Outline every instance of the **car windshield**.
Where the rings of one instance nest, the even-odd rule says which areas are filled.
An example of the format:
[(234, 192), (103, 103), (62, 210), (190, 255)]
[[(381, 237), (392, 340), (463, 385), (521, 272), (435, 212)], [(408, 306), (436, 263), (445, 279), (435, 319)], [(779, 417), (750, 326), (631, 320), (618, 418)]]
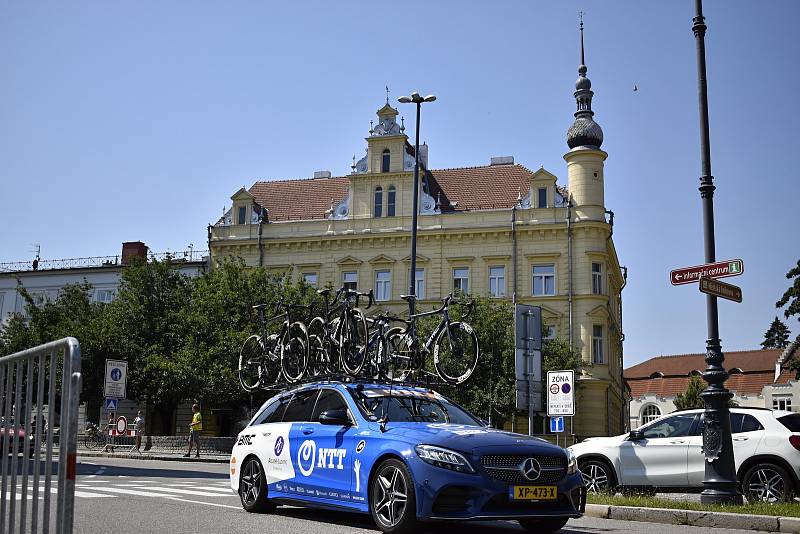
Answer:
[(791, 414), (778, 418), (778, 421), (784, 426), (791, 432), (800, 432), (800, 414)]
[(360, 411), (367, 419), (375, 421), (380, 420), (387, 416), (387, 420), (391, 422), (406, 422), (445, 423), (470, 426), (483, 426), (479, 420), (468, 412), (435, 392), (400, 389), (393, 390), (385, 389), (369, 389), (359, 390), (348, 388)]

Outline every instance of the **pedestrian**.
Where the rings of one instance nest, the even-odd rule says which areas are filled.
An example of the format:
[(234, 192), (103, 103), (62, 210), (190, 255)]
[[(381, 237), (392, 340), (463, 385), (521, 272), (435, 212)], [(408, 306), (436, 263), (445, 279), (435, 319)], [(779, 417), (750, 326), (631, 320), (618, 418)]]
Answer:
[(141, 452), (140, 449), (143, 436), (145, 429), (145, 418), (141, 410), (139, 410), (135, 419), (134, 418), (134, 422), (136, 433), (135, 447), (134, 448), (137, 452)]
[(183, 457), (190, 457), (192, 450), (192, 445), (196, 445), (196, 457), (199, 458), (200, 452), (199, 434), (202, 429), (202, 417), (200, 412), (199, 405), (195, 403), (192, 405), (193, 417), (190, 426), (190, 430), (188, 446), (188, 451)]
[(107, 429), (106, 434), (107, 442), (103, 452), (115, 452), (115, 439), (112, 434), (112, 430), (115, 425), (115, 414), (113, 411), (109, 413), (109, 417), (107, 425)]

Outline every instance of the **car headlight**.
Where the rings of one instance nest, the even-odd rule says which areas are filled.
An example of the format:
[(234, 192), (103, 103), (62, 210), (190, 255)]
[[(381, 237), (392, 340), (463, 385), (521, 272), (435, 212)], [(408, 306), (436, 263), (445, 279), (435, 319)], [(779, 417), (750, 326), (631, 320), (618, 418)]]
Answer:
[(467, 459), (461, 454), (451, 450), (430, 445), (417, 445), (415, 449), (419, 457), (425, 462), (435, 466), (458, 472), (467, 473), (474, 473), (475, 471)]
[(576, 473), (578, 469), (577, 459), (574, 453), (571, 449), (566, 449), (568, 461), (567, 468), (567, 474), (570, 475)]

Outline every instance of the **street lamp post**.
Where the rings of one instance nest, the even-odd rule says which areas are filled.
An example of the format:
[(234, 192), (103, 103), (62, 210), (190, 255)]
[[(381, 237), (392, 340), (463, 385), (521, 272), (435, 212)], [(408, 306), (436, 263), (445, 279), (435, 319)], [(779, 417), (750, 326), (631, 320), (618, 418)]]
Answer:
[[(708, 504), (742, 504), (742, 495), (738, 492), (731, 433), (729, 404), (732, 394), (723, 386), (728, 376), (724, 367), (724, 357), (719, 336), (717, 296), (706, 295), (707, 315), (707, 350), (705, 359), (708, 366), (702, 376), (709, 386), (700, 394), (704, 401), (703, 451), (705, 456), (705, 472), (701, 502)], [(696, 15), (693, 19), (692, 29), (696, 40), (701, 146), (701, 164), (702, 172), (700, 190), (703, 207), (705, 262), (712, 264), (715, 260), (715, 249), (713, 196), (715, 188), (711, 171), (707, 89), (704, 35), (707, 28), (702, 11), (702, 0), (696, 0)]]
[[(414, 92), (409, 96), (404, 96), (397, 99), (401, 103), (412, 103), (416, 104), (415, 158), (413, 194), (412, 209), (411, 253), (409, 295), (416, 295), (415, 279), (416, 269), (416, 242), (417, 236), (418, 214), (419, 180), (419, 149), (420, 127), (420, 118), (421, 104), (425, 102), (432, 102), (436, 100), (436, 96), (432, 95), (421, 97), (418, 92)], [(415, 299), (409, 300), (409, 312), (411, 316), (415, 313)]]

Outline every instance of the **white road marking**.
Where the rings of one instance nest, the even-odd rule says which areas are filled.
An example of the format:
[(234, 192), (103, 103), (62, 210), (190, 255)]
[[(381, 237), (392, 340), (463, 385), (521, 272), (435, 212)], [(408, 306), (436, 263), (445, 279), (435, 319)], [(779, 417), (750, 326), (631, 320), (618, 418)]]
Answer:
[(161, 491), (170, 493), (174, 493), (192, 495), (202, 496), (219, 497), (224, 495), (217, 493), (213, 493), (205, 491), (192, 490), (187, 488), (168, 488), (161, 486), (155, 486), (147, 485), (149, 486), (142, 486), (146, 488), (151, 488), (156, 491)]
[(214, 503), (179, 498), (177, 497), (169, 496), (168, 499), (177, 501), (193, 503), (211, 506), (223, 507), (243, 511), (242, 507), (240, 506), (224, 505), (226, 504)]
[(114, 493), (125, 494), (146, 497), (154, 497), (169, 498), (174, 496), (162, 493), (157, 493), (146, 491), (142, 491), (129, 489), (117, 488), (105, 487), (99, 490)]

